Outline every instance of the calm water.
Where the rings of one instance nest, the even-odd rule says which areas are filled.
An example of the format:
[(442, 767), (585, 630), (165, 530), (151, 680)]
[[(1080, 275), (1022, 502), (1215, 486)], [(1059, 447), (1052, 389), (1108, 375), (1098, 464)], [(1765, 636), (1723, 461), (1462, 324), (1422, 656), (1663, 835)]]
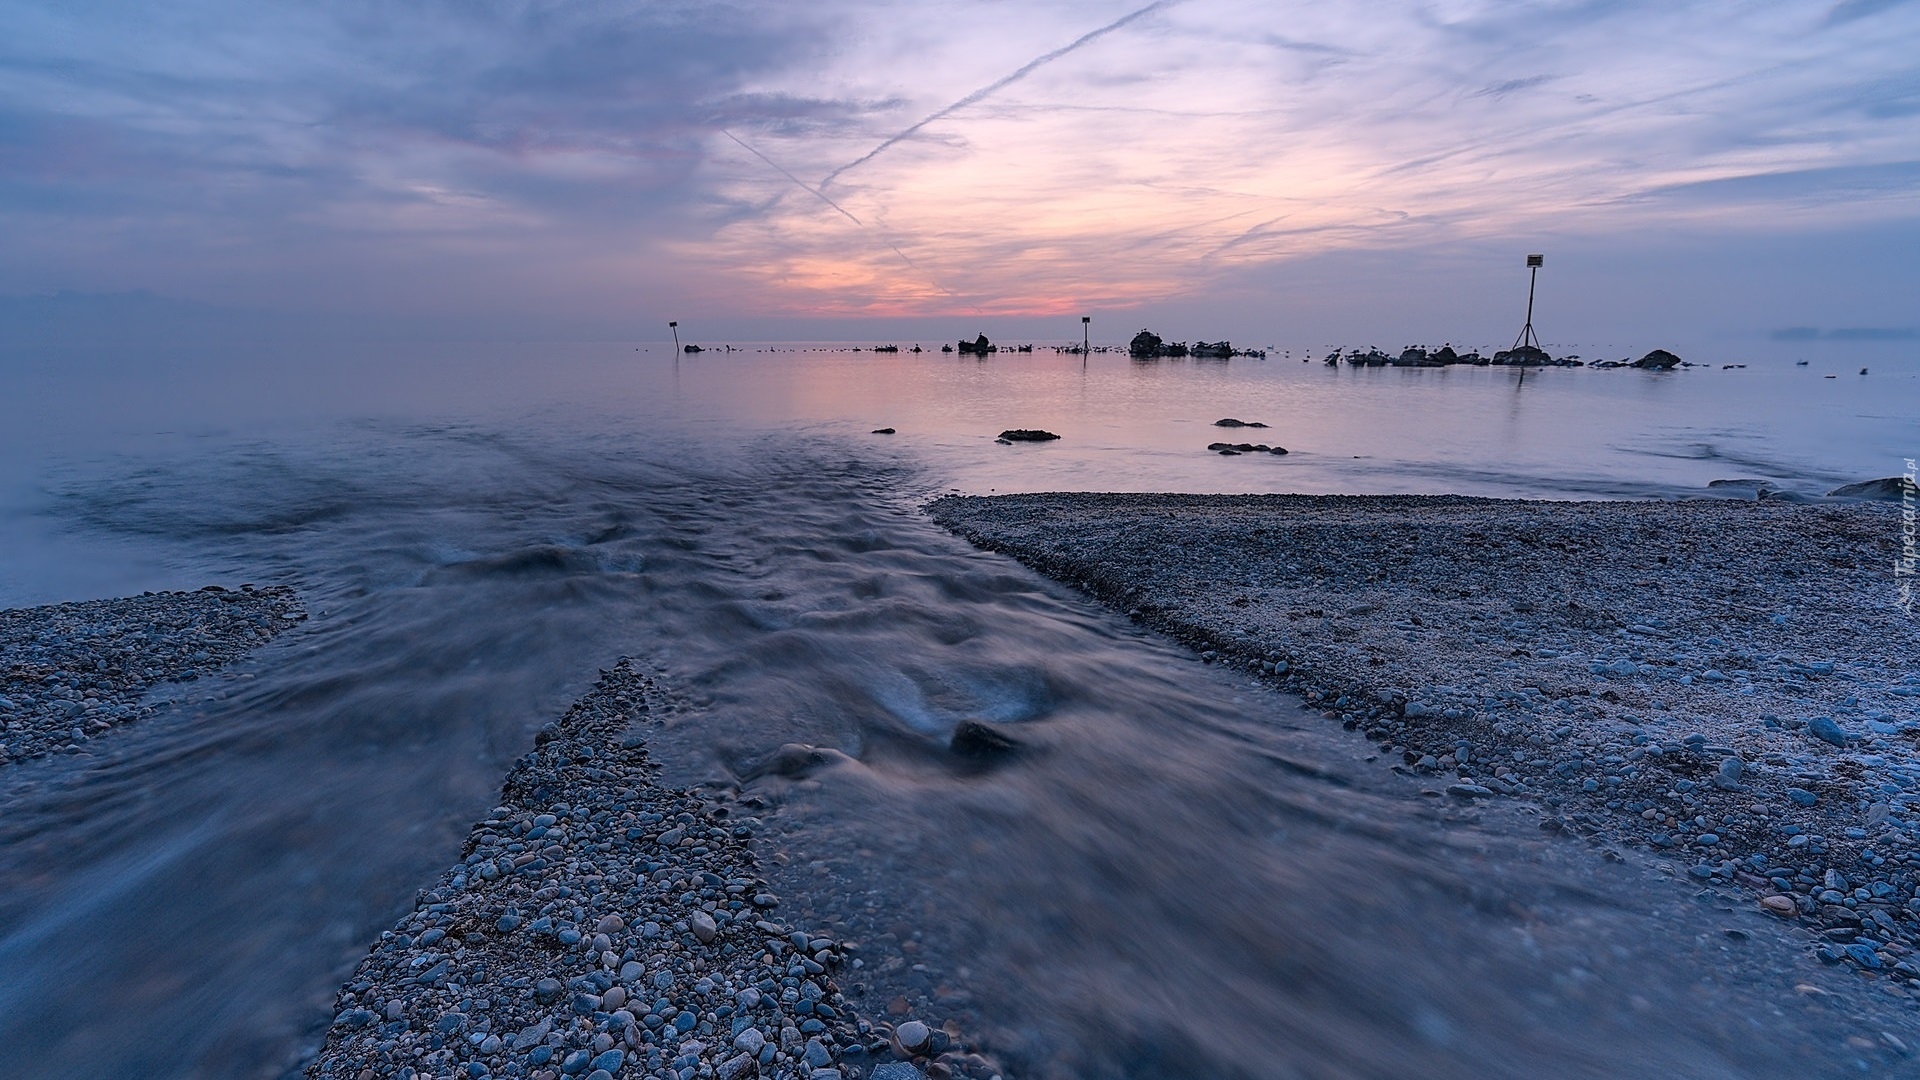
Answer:
[[(925, 523), (916, 506), (941, 490), (1436, 491), (1563, 497), (1681, 495), (1723, 476), (1762, 476), (1803, 492), (1896, 472), (1920, 446), (1917, 366), (1776, 365), (1682, 373), (1336, 370), (1292, 360), (1134, 363), (1122, 357), (879, 355), (804, 347), (675, 358), (659, 346), (514, 346), (2, 358), (12, 393), (0, 405), (0, 603), (12, 605), (222, 581), (296, 584), (314, 616), (227, 680), (190, 686), (177, 714), (101, 741), (98, 757), (35, 762), (0, 775), (0, 1075), (267, 1077), (296, 1065), (364, 946), (445, 863), (535, 729), (623, 652), (646, 657), (688, 701), (656, 740), (678, 783), (731, 783), (783, 742), (840, 748), (852, 760), (801, 785), (759, 780), (784, 893), (856, 941), (920, 934), (914, 968), (866, 972), (869, 1001), (932, 994), (1029, 1076), (1798, 1075), (1844, 1070), (1818, 1017), (1775, 1017), (1764, 971), (1743, 991), (1718, 931), (1730, 916), (1529, 835), (1525, 821), (1448, 819), (1318, 720)], [(1039, 752), (983, 776), (957, 778), (929, 762), (955, 723), (974, 716), (1021, 726)], [(1221, 415), (1264, 421), (1286, 458), (1208, 455)], [(995, 446), (1002, 427), (1044, 427), (1066, 436), (1052, 445)]]

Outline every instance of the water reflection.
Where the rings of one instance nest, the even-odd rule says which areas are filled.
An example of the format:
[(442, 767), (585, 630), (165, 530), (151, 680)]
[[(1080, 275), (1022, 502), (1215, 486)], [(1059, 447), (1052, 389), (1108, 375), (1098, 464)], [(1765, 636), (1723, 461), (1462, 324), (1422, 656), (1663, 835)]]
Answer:
[[(1853, 398), (1817, 407), (1750, 385), (1559, 371), (1510, 399), (1500, 372), (1328, 371), (1318, 364), (1137, 365), (1119, 356), (948, 361), (922, 355), (709, 353), (676, 368), (626, 346), (319, 360), (270, 372), (220, 360), (127, 370), (97, 360), (18, 373), (36, 409), (9, 404), (6, 540), (32, 539), (1, 580), (10, 603), (226, 579), (297, 584), (316, 617), (223, 682), (194, 686), (176, 716), (103, 739), (99, 759), (54, 759), (0, 772), (0, 1038), (7, 1073), (267, 1077), (298, 1061), (341, 974), (454, 851), (533, 731), (623, 652), (650, 658), (687, 699), (654, 736), (679, 781), (761, 800), (789, 897), (873, 948), (862, 991), (873, 1006), (903, 995), (975, 1024), (1030, 1075), (1594, 1075), (1824, 1072), (1792, 1051), (1835, 1041), (1737, 994), (1704, 1008), (1689, 942), (1718, 928), (1676, 911), (1656, 931), (1588, 871), (1441, 812), (1361, 761), (1337, 733), (924, 523), (913, 507), (938, 489), (1430, 490), (1587, 496), (1691, 490), (1724, 469), (1767, 469), (1811, 486), (1872, 473), (1872, 455), (1912, 430), (1911, 411), (1857, 424)], [(965, 720), (1016, 731), (1023, 752), (990, 768), (953, 769), (945, 740)], [(1267, 421), (1288, 459), (1222, 459), (1203, 452), (1221, 415)], [(759, 769), (783, 743), (833, 748), (836, 763), (797, 777)], [(1047, 426), (1070, 437), (1045, 447), (992, 445), (1006, 426)]]

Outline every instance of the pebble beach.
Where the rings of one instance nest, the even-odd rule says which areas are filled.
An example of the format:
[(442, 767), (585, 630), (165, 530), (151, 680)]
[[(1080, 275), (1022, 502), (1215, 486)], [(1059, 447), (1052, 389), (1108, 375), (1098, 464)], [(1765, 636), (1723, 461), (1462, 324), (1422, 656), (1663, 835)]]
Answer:
[[(1579, 845), (1601, 861), (1644, 856), (1672, 866), (1676, 899), (1692, 886), (1736, 901), (1788, 932), (1799, 953), (1775, 958), (1847, 975), (1874, 1003), (1821, 999), (1874, 1022), (1854, 1050), (1872, 1060), (1903, 1061), (1914, 1048), (1888, 1013), (1920, 1011), (1920, 767), (1918, 636), (1891, 587), (1900, 516), (1890, 505), (1759, 502), (1553, 503), (1459, 498), (1058, 494), (938, 499), (928, 516), (978, 546), (1009, 555), (1193, 649), (1193, 658), (1300, 699), (1439, 804), (1529, 807), (1546, 842)], [(539, 735), (506, 776), (496, 808), (472, 826), (454, 861), (377, 940), (334, 1000), (329, 1025), (303, 1066), (306, 1077), (742, 1078), (994, 1080), (1006, 1071), (955, 1026), (902, 1009), (868, 1016), (842, 981), (880, 958), (809, 923), (814, 897), (780, 897), (760, 863), (756, 801), (664, 784), (646, 732), (687, 703), (633, 660), (620, 660)], [(4, 611), (10, 758), (79, 753), (120, 725), (165, 708), (162, 684), (214, 674), (305, 618), (291, 589), (210, 589)]]
[(835, 970), (861, 962), (850, 947), (785, 920), (750, 848), (755, 826), (693, 792), (664, 787), (635, 727), (666, 705), (667, 691), (624, 659), (552, 725), (507, 777), (500, 805), (469, 834), (464, 859), (421, 894), (415, 910), (381, 938), (341, 993), (324, 1048), (306, 1072), (311, 1079), (519, 1076), (535, 1078), (641, 1076), (684, 1080), (767, 1076), (810, 1080), (999, 1077), (997, 1069), (956, 1042), (959, 1033), (914, 1020), (877, 1024), (857, 1015), (834, 981)]
[(1327, 718), (1377, 744), (1381, 765), (1426, 778), (1435, 799), (1529, 801), (1542, 807), (1541, 829), (1584, 838), (1603, 851), (1631, 846), (1662, 854), (1698, 882), (1739, 887), (1765, 913), (1801, 924), (1807, 954), (1920, 992), (1920, 709), (1920, 629), (1897, 605), (1892, 569), (1899, 551), (1899, 507), (1869, 503), (1814, 506), (1723, 501), (1569, 503), (1433, 497), (1047, 494), (943, 498), (929, 507), (935, 519), (980, 546), (1007, 554), (1193, 646), (1203, 662), (1232, 666), (1298, 694)]
[(148, 593), (140, 596), (0, 610), (0, 766), (52, 753), (84, 753), (90, 743), (124, 725), (151, 716), (164, 705), (151, 699), (152, 692), (167, 683), (187, 682), (221, 669), (306, 618), (291, 588), (247, 586), (232, 590), (213, 585), (195, 592)]

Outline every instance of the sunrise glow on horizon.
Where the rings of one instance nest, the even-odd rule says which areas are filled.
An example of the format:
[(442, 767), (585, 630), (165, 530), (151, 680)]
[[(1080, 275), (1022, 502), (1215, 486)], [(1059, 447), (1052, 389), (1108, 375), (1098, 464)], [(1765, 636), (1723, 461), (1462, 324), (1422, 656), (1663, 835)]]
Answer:
[[(502, 5), (377, 10), (350, 6), (24, 7), (3, 15), (2, 294), (141, 292), (226, 307), (388, 313), (550, 312), (653, 324), (670, 316), (787, 318), (1045, 317), (1225, 303), (1221, 298), (1311, 291), (1315, 259), (1360, 259), (1389, 295), (1472, 251), (1474, 274), (1510, 273), (1511, 253), (1553, 242), (1582, 256), (1556, 265), (1663, 266), (1677, 242), (1730, 261), (1800, 258), (1863, 285), (1809, 300), (1790, 322), (1895, 325), (1902, 318), (1871, 285), (1920, 222), (1920, 5), (1882, 0), (1752, 5), (1401, 3), (1369, 7), (1164, 0), (1158, 3), (890, 5)], [(1776, 278), (1705, 298), (1718, 318), (1764, 332), (1790, 279)]]

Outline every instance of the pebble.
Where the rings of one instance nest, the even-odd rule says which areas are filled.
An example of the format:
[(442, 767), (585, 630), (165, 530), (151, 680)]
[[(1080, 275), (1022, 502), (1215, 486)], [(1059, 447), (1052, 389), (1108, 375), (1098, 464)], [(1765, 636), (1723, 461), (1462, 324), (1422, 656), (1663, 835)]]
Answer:
[[(467, 850), (502, 860), (509, 844), (537, 845), (542, 856), (489, 879), (464, 863), (454, 867), (370, 953), (336, 1003), (335, 1021), (307, 1072), (308, 1080), (358, 1080), (360, 1075), (472, 1076), (591, 1080), (596, 1077), (840, 1077), (841, 1053), (885, 1044), (833, 980), (844, 949), (831, 938), (751, 917), (779, 903), (754, 871), (751, 832), (692, 792), (660, 787), (643, 743), (626, 732), (635, 707), (666, 708), (666, 693), (623, 660), (542, 737), (508, 777), (501, 806), (474, 828)], [(922, 1047), (934, 1041), (925, 1023), (908, 1023)], [(754, 906), (707, 911), (736, 897), (752, 897)], [(765, 949), (770, 936), (782, 944), (781, 958)], [(675, 843), (654, 832), (664, 822)], [(997, 1068), (965, 1075), (986, 1080)]]
[(1838, 747), (1845, 747), (1848, 742), (1848, 734), (1830, 717), (1822, 716), (1813, 718), (1807, 722), (1807, 732), (1813, 737)]
[(899, 1025), (895, 1030), (895, 1037), (903, 1048), (914, 1053), (924, 1050), (931, 1036), (930, 1028), (924, 1023), (916, 1020), (910, 1020)]
[(1770, 913), (1782, 916), (1792, 916), (1798, 913), (1797, 904), (1791, 896), (1780, 894), (1763, 897), (1760, 901), (1761, 906)]
[(704, 911), (695, 911), (689, 918), (689, 922), (693, 935), (703, 944), (712, 943), (718, 931), (717, 925), (713, 917)]

